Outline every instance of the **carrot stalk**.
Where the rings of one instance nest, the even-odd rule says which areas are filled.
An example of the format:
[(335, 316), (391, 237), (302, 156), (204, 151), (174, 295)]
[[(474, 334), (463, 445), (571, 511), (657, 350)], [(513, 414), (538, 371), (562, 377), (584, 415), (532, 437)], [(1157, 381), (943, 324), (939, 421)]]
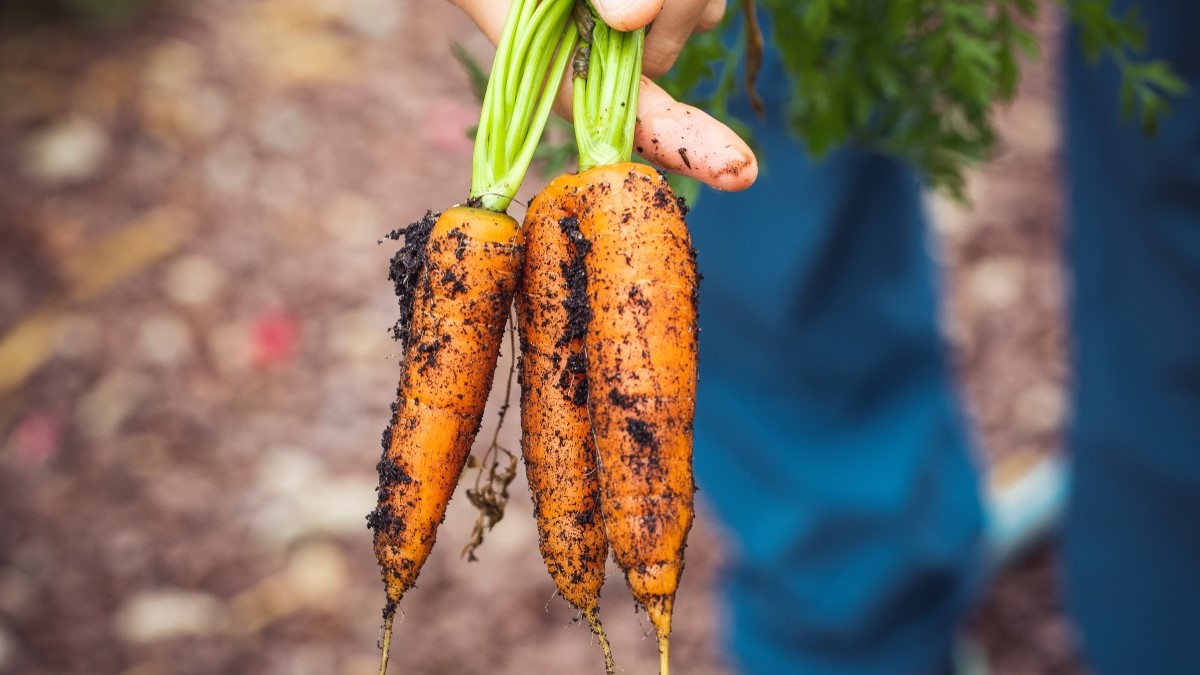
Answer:
[(629, 162), (632, 155), (645, 29), (628, 32), (615, 31), (594, 16), (586, 72), (582, 74), (577, 66), (573, 82), (574, 114), (576, 142), (579, 152), (579, 171), (585, 171), (594, 167)]
[(578, 36), (577, 27), (569, 21), (573, 0), (516, 0), (510, 8), (497, 50), (492, 74), (485, 94), (474, 147), (470, 203), (498, 212), (506, 211), (528, 168), (550, 113), (558, 83), (564, 75)]

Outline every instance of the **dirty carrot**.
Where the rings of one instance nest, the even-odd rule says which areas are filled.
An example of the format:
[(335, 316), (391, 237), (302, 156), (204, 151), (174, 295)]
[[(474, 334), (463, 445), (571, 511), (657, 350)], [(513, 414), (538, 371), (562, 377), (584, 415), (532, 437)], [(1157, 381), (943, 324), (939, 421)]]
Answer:
[(392, 271), (399, 284), (415, 275), (411, 286), (402, 289), (410, 306), (402, 314), (405, 347), (403, 368), (392, 422), (383, 435), (384, 454), (378, 465), (380, 481), (378, 505), (368, 519), (375, 534), (375, 546), (387, 590), (386, 619), (393, 615), (402, 596), (411, 588), (434, 543), (436, 533), (480, 425), (520, 267), (521, 236), (512, 217), (479, 208), (452, 207), (434, 221), (432, 214), (406, 231), (406, 247)]
[[(436, 533), (478, 431), (521, 267), (522, 241), (516, 221), (505, 212), (527, 170), (575, 41), (576, 27), (568, 21), (572, 0), (517, 0), (511, 6), (485, 95), (472, 165), (472, 185), (467, 205), (448, 209), (438, 217), (431, 213), (395, 235), (406, 240), (391, 267), (402, 309), (395, 336), (403, 342), (403, 364), (391, 421), (383, 436), (383, 455), (379, 463), (378, 506), (368, 517), (386, 590), (380, 674), (386, 671), (394, 617), (401, 599), (411, 589), (434, 544)], [(539, 45), (539, 49), (514, 49), (521, 45)]]
[(592, 314), (585, 339), (591, 422), (600, 459), (603, 509), (608, 538), (634, 597), (644, 606), (658, 638), (662, 674), (667, 672), (673, 602), (683, 568), (683, 553), (693, 518), (692, 431), (697, 373), (697, 276), (694, 256), (681, 211), (665, 179), (645, 165), (628, 163), (592, 168), (580, 175), (594, 197), (586, 201), (578, 226), (590, 249), (585, 259), (588, 304)]
[(674, 600), (683, 566), (683, 554), (693, 517), (692, 435), (697, 374), (697, 270), (682, 208), (664, 177), (648, 166), (631, 163), (644, 31), (622, 32), (610, 29), (594, 15), (580, 32), (591, 39), (579, 48), (573, 82), (575, 126), (581, 173), (555, 187), (563, 192), (556, 196), (578, 219), (579, 239), (585, 243), (586, 298), (590, 314), (585, 335), (589, 415), (598, 453), (602, 510), (610, 545), (636, 601), (645, 608), (658, 639), (661, 674), (669, 671), (669, 639)]
[(522, 448), (539, 534), (539, 549), (560, 594), (581, 612), (600, 642), (609, 675), (616, 672), (611, 650), (599, 619), (599, 596), (604, 577), (608, 547), (600, 507), (600, 490), (596, 467), (596, 452), (587, 408), (588, 386), (584, 348), (587, 312), (580, 245), (577, 226), (553, 195), (557, 192), (553, 184), (532, 200), (523, 224), (526, 245), (524, 271), (515, 301), (522, 353), (520, 364)]
[[(697, 353), (696, 307), (698, 275), (682, 209), (664, 178), (650, 167), (629, 162), (588, 168), (583, 173), (556, 178), (535, 200), (531, 209), (539, 219), (526, 218), (526, 255), (524, 287), (568, 287), (566, 297), (542, 293), (527, 301), (548, 313), (566, 304), (566, 338), (583, 340), (583, 359), (566, 352), (536, 379), (523, 374), (522, 418), (528, 408), (542, 405), (548, 389), (557, 403), (568, 393), (576, 404), (586, 395), (589, 428), (596, 445), (601, 511), (608, 540), (635, 600), (645, 608), (658, 638), (661, 673), (668, 673), (671, 616), (682, 569), (684, 548), (693, 517), (692, 437)], [(537, 263), (545, 280), (537, 281), (531, 273), (534, 246), (551, 250), (537, 239), (555, 220), (574, 252), (554, 251), (561, 272), (555, 280), (552, 265)], [(575, 437), (580, 422), (564, 413), (556, 424), (559, 435)], [(526, 459), (535, 495), (546, 486), (535, 478), (540, 468)], [(576, 475), (588, 467), (576, 458), (560, 472)], [(574, 383), (581, 375), (587, 389), (553, 389)], [(547, 558), (548, 567), (566, 553), (560, 551)]]

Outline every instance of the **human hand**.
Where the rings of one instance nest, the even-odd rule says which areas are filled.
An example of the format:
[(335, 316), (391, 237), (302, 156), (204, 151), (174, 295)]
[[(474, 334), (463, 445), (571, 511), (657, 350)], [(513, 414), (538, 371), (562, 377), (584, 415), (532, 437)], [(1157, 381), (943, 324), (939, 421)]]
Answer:
[[(699, 109), (676, 101), (649, 79), (668, 71), (691, 33), (709, 30), (718, 24), (724, 12), (725, 0), (593, 0), (594, 7), (607, 24), (620, 30), (632, 30), (655, 22), (646, 39), (634, 145), (637, 152), (652, 163), (671, 172), (692, 177), (718, 189), (736, 191), (749, 187), (758, 175), (757, 161), (748, 145), (730, 129)], [(450, 0), (471, 18), (494, 44), (498, 43), (510, 2), (495, 0)], [(571, 87), (565, 82), (557, 96), (557, 111), (567, 119), (571, 118)]]

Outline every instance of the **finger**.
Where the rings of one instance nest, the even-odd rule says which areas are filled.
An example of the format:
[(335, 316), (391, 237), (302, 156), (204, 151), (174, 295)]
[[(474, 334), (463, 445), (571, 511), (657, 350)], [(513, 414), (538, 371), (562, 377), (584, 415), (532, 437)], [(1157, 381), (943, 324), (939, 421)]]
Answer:
[(601, 18), (608, 26), (621, 31), (631, 31), (649, 25), (663, 10), (665, 0), (592, 0), (592, 5)]
[(699, 109), (677, 102), (644, 75), (639, 97), (637, 128), (635, 132), (635, 149), (648, 160), (666, 170), (695, 178), (717, 189), (735, 191), (746, 189), (755, 181), (758, 171), (756, 158), (745, 142), (730, 129)]
[(711, 0), (703, 11), (695, 27), (694, 32), (707, 32), (717, 27), (723, 18), (726, 10), (726, 4), (725, 0)]
[[(758, 174), (757, 160), (748, 145), (729, 128), (699, 109), (676, 101), (649, 78), (642, 76), (634, 141), (635, 150), (644, 158), (663, 169), (695, 178), (715, 188), (728, 191), (740, 191), (752, 185)], [(558, 90), (555, 109), (565, 119), (572, 120), (572, 91), (569, 74)]]
[(694, 31), (696, 25), (710, 0), (672, 0), (658, 15), (646, 36), (643, 60), (643, 72), (652, 77), (658, 77), (664, 74), (671, 68), (684, 44)]
[(466, 3), (461, 0), (450, 0), (474, 22), (493, 45), (498, 44), (503, 31), (504, 22), (511, 2), (478, 2)]

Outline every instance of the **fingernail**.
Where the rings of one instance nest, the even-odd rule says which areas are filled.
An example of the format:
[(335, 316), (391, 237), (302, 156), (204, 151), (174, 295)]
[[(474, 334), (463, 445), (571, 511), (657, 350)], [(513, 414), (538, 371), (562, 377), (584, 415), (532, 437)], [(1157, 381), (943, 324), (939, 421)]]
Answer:
[(649, 24), (661, 10), (664, 0), (593, 0), (593, 5), (604, 21), (612, 28), (623, 31), (631, 31)]

